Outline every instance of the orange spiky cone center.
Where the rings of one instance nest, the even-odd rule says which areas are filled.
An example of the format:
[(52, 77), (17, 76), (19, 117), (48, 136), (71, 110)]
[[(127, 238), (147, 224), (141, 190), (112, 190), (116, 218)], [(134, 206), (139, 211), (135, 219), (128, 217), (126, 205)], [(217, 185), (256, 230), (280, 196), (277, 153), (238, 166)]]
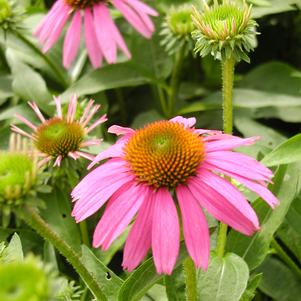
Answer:
[(79, 123), (75, 122), (68, 122), (59, 118), (52, 118), (43, 123), (36, 131), (35, 136), (35, 144), (38, 150), (53, 157), (57, 157), (59, 156), (66, 157), (69, 152), (73, 152), (79, 150), (81, 142), (83, 141), (84, 135), (84, 131), (82, 127)]
[(191, 129), (187, 129), (181, 124), (168, 121), (155, 122), (136, 132), (125, 146), (124, 151), (125, 155), (125, 159), (129, 164), (138, 181), (145, 183), (156, 188), (164, 186), (169, 188), (173, 188), (182, 183), (186, 182), (188, 178), (196, 174), (196, 170), (204, 158), (204, 144), (202, 138)]

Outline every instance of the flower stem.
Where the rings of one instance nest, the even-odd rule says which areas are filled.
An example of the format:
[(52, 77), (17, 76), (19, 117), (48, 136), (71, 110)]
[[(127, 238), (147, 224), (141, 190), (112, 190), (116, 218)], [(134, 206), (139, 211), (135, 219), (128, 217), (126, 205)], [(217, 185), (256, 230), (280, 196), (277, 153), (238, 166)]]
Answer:
[(90, 245), (89, 236), (88, 234), (87, 223), (86, 221), (83, 221), (79, 223), (81, 235), (83, 244), (87, 245), (88, 246)]
[(223, 129), (226, 134), (232, 134), (233, 128), (233, 93), (234, 73), (235, 61), (233, 58), (229, 58), (222, 62), (222, 70), (223, 92)]
[(297, 264), (289, 257), (278, 242), (274, 239), (273, 239), (271, 243), (271, 245), (275, 250), (280, 259), (287, 264), (298, 277), (300, 280), (301, 278), (301, 270)]
[[(233, 93), (234, 73), (235, 61), (233, 58), (229, 58), (222, 61), (222, 74), (223, 96), (223, 127), (224, 133), (228, 134), (232, 134), (233, 128)], [(223, 257), (226, 245), (227, 237), (227, 228), (228, 228), (226, 224), (220, 223), (219, 232), (217, 242), (217, 254), (219, 257)]]
[(185, 276), (186, 284), (186, 301), (197, 301), (197, 284), (196, 269), (194, 264), (191, 258), (189, 257), (187, 257), (183, 263)]
[(47, 56), (42, 53), (40, 49), (36, 46), (22, 34), (20, 32), (16, 31), (14, 31), (14, 32), (19, 39), (23, 42), (30, 48), (40, 57), (42, 58), (56, 76), (63, 88), (67, 88), (69, 84), (61, 72), (56, 66)]
[(184, 44), (175, 55), (175, 61), (172, 75), (170, 84), (169, 105), (169, 118), (170, 116), (171, 118), (175, 111), (175, 107), (176, 99), (178, 94), (180, 77), (181, 72), (185, 55), (186, 45)]
[(57, 250), (70, 262), (73, 267), (78, 273), (89, 288), (98, 301), (107, 301), (106, 297), (97, 283), (94, 277), (87, 269), (80, 259), (80, 255), (73, 250), (67, 243), (58, 236), (40, 216), (35, 209), (27, 206), (24, 206), (22, 213), (22, 217), (25, 222), (45, 239), (52, 243)]

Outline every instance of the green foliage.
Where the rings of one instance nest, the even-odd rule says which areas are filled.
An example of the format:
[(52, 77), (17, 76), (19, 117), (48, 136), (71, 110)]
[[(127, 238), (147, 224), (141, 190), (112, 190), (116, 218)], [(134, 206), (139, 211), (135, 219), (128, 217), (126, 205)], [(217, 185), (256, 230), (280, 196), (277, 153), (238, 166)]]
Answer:
[[(33, 0), (0, 0), (0, 155), (7, 150), (11, 123), (20, 123), (14, 116), (17, 112), (35, 125), (39, 122), (27, 105), (26, 101), (35, 101), (47, 117), (52, 117), (55, 108), (52, 95), (60, 96), (65, 104), (75, 92), (82, 99), (93, 99), (102, 106), (102, 113), (109, 116), (108, 122), (94, 130), (92, 139), (105, 139), (101, 145), (90, 147), (91, 153), (96, 154), (112, 145), (115, 138), (106, 132), (109, 126), (115, 124), (139, 128), (152, 121), (173, 117), (178, 114), (197, 118), (197, 128), (221, 129), (222, 96), (220, 92), (220, 64), (212, 59), (196, 57), (192, 52), (192, 38), (190, 34), (194, 27), (190, 18), (191, 5), (196, 6), (195, 20), (198, 28), (194, 34), (196, 49), (203, 56), (209, 54), (218, 59), (233, 56), (239, 61), (249, 61), (249, 51), (257, 47), (256, 52), (250, 55), (251, 64), (237, 63), (233, 104), (235, 134), (246, 137), (261, 136), (255, 144), (237, 149), (271, 167), (276, 174), (268, 188), (281, 200), (279, 205), (274, 211), (249, 191), (244, 191), (260, 218), (261, 230), (249, 238), (229, 229), (227, 252), (222, 259), (215, 255), (217, 221), (210, 220), (212, 254), (208, 271), (197, 270), (199, 300), (218, 301), (244, 301), (259, 300), (300, 301), (301, 232), (300, 162), (301, 156), (301, 82), (300, 61), (293, 57), (287, 58), (290, 52), (282, 49), (299, 49), (301, 0), (246, 0), (248, 5), (252, 4), (251, 16), (243, 1), (237, 0), (238, 8), (231, 2), (205, 1), (214, 7), (202, 15), (199, 0), (189, 1), (171, 0), (145, 1), (161, 13), (155, 21), (156, 32), (151, 39), (145, 39), (134, 33), (126, 21), (114, 10), (113, 17), (132, 54), (131, 61), (120, 55), (116, 64), (109, 65), (104, 62), (101, 68), (94, 70), (89, 66), (84, 40), (80, 48), (80, 54), (70, 70), (65, 70), (62, 65), (63, 38), (46, 55), (41, 50), (41, 46), (32, 33), (51, 1)], [(94, 229), (102, 214), (102, 210), (87, 220), (87, 234), (84, 226), (76, 224), (72, 215), (71, 190), (86, 173), (87, 160), (65, 162), (60, 170), (46, 165), (45, 172), (39, 181), (39, 187), (25, 199), (33, 207), (39, 206), (39, 215), (55, 238), (64, 243), (73, 256), (73, 260), (67, 259), (48, 241), (44, 241), (21, 220), (24, 210), (16, 211), (9, 218), (5, 218), (5, 210), (0, 211), (0, 276), (6, 273), (5, 279), (12, 283), (25, 272), (17, 269), (20, 262), (33, 267), (42, 282), (39, 300), (79, 300), (84, 301), (93, 300), (96, 291), (101, 290), (103, 297), (98, 300), (123, 301), (186, 301), (183, 260), (188, 256), (183, 242), (175, 270), (171, 276), (157, 275), (151, 254), (131, 274), (121, 270), (122, 250), (130, 229), (130, 224), (107, 251), (93, 249), (91, 244)], [(9, 162), (2, 166), (0, 178), (0, 194), (7, 185), (2, 175), (15, 166), (17, 171), (24, 165)], [(287, 257), (270, 246), (276, 238)], [(265, 38), (273, 44), (268, 51), (264, 46)], [(74, 267), (74, 261), (86, 269), (80, 271)], [(26, 281), (34, 279), (28, 271)], [(4, 286), (0, 279), (0, 298)], [(285, 28), (285, 37), (277, 32)], [(7, 273), (11, 266), (15, 273)], [(259, 32), (257, 45), (257, 23)]]
[(199, 271), (198, 276), (198, 284), (199, 300), (226, 301), (239, 301), (247, 286), (249, 275), (249, 270), (247, 265), (242, 258), (233, 253), (228, 253), (222, 258), (218, 257), (215, 253), (212, 253), (210, 263), (207, 271)]

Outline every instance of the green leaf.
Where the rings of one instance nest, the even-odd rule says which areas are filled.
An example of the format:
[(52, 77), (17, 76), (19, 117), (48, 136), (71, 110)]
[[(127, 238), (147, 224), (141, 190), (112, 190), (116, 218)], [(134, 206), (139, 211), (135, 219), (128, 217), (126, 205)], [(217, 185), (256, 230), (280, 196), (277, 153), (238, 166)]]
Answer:
[(53, 98), (49, 92), (45, 82), (41, 75), (35, 71), (30, 67), (20, 61), (13, 55), (7, 50), (7, 58), (11, 68), (12, 72), (12, 88), (15, 93), (23, 99), (27, 101), (35, 101), (43, 111), (50, 113), (52, 109), (50, 108), (48, 102)]
[(3, 263), (10, 262), (19, 261), (23, 261), (24, 256), (23, 253), (21, 241), (17, 233), (14, 233), (13, 237), (11, 238), (10, 242), (7, 247), (6, 247), (2, 253), (0, 258), (0, 262), (5, 262)]
[(179, 301), (185, 301), (186, 299), (185, 284), (184, 274), (182, 265), (180, 265), (180, 266), (176, 268), (170, 276), (165, 276), (164, 281), (168, 298), (168, 300)]
[(279, 146), (267, 155), (266, 155), (262, 161), (262, 163), (268, 166), (273, 166), (283, 164), (287, 164), (299, 161), (301, 160), (301, 134), (298, 134), (279, 145)]
[(93, 274), (97, 282), (108, 299), (110, 301), (116, 301), (117, 299), (118, 292), (123, 282), (123, 281), (108, 268), (96, 257), (88, 247), (83, 245), (82, 248), (82, 255), (81, 260), (89, 272)]
[(111, 65), (108, 65), (96, 70), (90, 72), (83, 76), (62, 94), (62, 100), (69, 99), (72, 94), (77, 94), (77, 96), (93, 94), (103, 91), (111, 89), (124, 87), (135, 86), (141, 85), (149, 82), (149, 78), (144, 75), (139, 73), (129, 62)]
[(221, 301), (239, 301), (247, 286), (249, 275), (249, 271), (248, 266), (242, 258), (232, 253), (228, 253), (222, 258), (218, 257), (215, 253), (212, 253), (208, 269), (207, 271), (200, 271), (198, 277), (198, 286), (199, 298), (200, 300)]
[(289, 268), (283, 263), (277, 259), (272, 257), (268, 257), (263, 264), (259, 269), (259, 271), (263, 272), (263, 278), (259, 286), (262, 291), (266, 294), (271, 297), (276, 301), (301, 301), (301, 282)]
[(300, 92), (301, 83), (301, 79), (295, 75), (299, 72), (299, 70), (287, 64), (280, 62), (275, 61), (259, 65), (246, 74), (243, 78), (238, 84), (239, 88), (249, 89), (268, 92), (284, 94), (297, 96), (301, 96), (301, 90)]
[(12, 87), (11, 88), (12, 83), (12, 79), (10, 75), (0, 75), (0, 105), (2, 105), (8, 97), (9, 97), (13, 96)]
[(278, 231), (277, 230), (277, 235), (290, 251), (295, 255), (297, 259), (301, 262), (301, 196), (295, 199), (290, 208), (288, 213), (285, 218), (285, 220)]
[[(233, 104), (234, 109), (246, 109), (252, 113), (252, 117), (256, 118), (265, 117), (276, 117), (285, 121), (298, 122), (301, 120), (299, 112), (301, 111), (301, 97), (299, 96), (263, 91), (252, 89), (246, 89), (238, 88), (234, 89)], [(222, 109), (222, 95), (219, 91), (212, 94), (200, 101), (196, 101), (189, 105), (182, 108), (178, 113), (181, 114), (192, 113), (202, 111)], [(291, 115), (286, 114), (290, 112)], [(297, 110), (297, 113), (293, 113)]]
[(268, 207), (263, 200), (259, 199), (255, 201), (253, 206), (261, 222), (261, 229), (250, 238), (232, 230), (231, 231), (227, 241), (227, 250), (235, 253), (242, 257), (249, 265), (250, 270), (252, 270), (261, 264), (269, 251), (269, 246), (274, 234), (283, 221), (287, 213), (292, 202), (300, 192), (301, 181), (301, 165), (293, 164), (295, 165), (282, 166), (277, 173), (275, 178), (273, 179), (275, 184), (270, 188), (278, 198), (280, 203), (277, 208), (273, 210)]
[[(140, 300), (153, 285), (164, 278), (164, 275), (157, 274), (156, 269), (154, 265), (153, 258), (147, 260), (130, 275), (126, 280), (122, 286), (119, 293), (118, 297), (118, 301), (136, 301)], [(186, 256), (186, 250), (183, 244), (181, 247), (179, 256), (176, 267), (178, 267), (182, 263)]]
[(50, 226), (60, 237), (62, 239), (68, 243), (76, 252), (80, 252), (80, 248), (81, 244), (80, 235), (78, 227), (75, 222), (74, 218), (71, 217), (71, 210), (70, 199), (68, 198), (68, 194), (64, 193), (58, 189), (54, 188), (51, 194), (43, 194), (43, 198), (46, 202), (47, 207), (45, 210), (41, 210), (41, 215)]
[(254, 299), (256, 292), (256, 290), (258, 287), (262, 278), (262, 274), (261, 273), (259, 274), (255, 274), (255, 275), (250, 277), (247, 288), (241, 298), (240, 301), (251, 301)]

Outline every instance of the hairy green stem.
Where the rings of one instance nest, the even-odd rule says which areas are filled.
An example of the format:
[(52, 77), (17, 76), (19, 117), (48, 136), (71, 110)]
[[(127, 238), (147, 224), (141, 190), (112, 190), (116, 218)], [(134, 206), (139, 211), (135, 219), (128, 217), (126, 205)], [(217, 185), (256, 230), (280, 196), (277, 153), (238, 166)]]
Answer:
[(222, 62), (222, 74), (223, 96), (223, 129), (226, 134), (232, 134), (233, 128), (233, 90), (234, 76), (234, 72), (235, 62), (233, 58), (229, 58)]
[[(224, 133), (228, 134), (232, 134), (233, 128), (233, 93), (234, 73), (235, 61), (232, 57), (222, 61), (222, 76), (223, 98), (223, 127)], [(225, 250), (227, 239), (227, 228), (228, 228), (226, 224), (220, 223), (219, 232), (217, 242), (217, 254), (219, 257), (223, 257)]]
[(271, 243), (271, 245), (275, 250), (280, 259), (281, 259), (289, 266), (299, 279), (301, 279), (301, 270), (298, 266), (286, 253), (281, 246), (274, 238)]
[(25, 222), (45, 239), (52, 243), (55, 248), (68, 260), (73, 267), (78, 273), (89, 288), (98, 301), (107, 301), (107, 299), (91, 273), (87, 269), (80, 259), (80, 255), (73, 250), (67, 243), (58, 236), (40, 216), (37, 211), (33, 208), (25, 206), (22, 212), (22, 217)]
[(40, 57), (41, 57), (50, 68), (60, 81), (60, 82), (63, 87), (63, 88), (67, 88), (69, 84), (61, 73), (61, 72), (49, 58), (41, 52), (41, 50), (37, 47), (29, 40), (23, 35), (19, 32), (18, 31), (14, 31), (14, 32), (21, 41), (23, 42), (30, 48)]
[(79, 223), (81, 235), (83, 244), (87, 245), (88, 247), (90, 244), (90, 242), (88, 233), (87, 222), (85, 221), (83, 221)]
[(169, 116), (171, 118), (175, 111), (175, 106), (179, 88), (180, 77), (183, 64), (185, 55), (186, 46), (185, 43), (175, 55), (175, 59), (173, 71), (170, 84), (169, 102), (169, 106), (168, 110)]
[(186, 301), (197, 301), (197, 280), (196, 269), (194, 263), (190, 257), (187, 257), (184, 261), (183, 265), (184, 269), (185, 278), (186, 284)]

